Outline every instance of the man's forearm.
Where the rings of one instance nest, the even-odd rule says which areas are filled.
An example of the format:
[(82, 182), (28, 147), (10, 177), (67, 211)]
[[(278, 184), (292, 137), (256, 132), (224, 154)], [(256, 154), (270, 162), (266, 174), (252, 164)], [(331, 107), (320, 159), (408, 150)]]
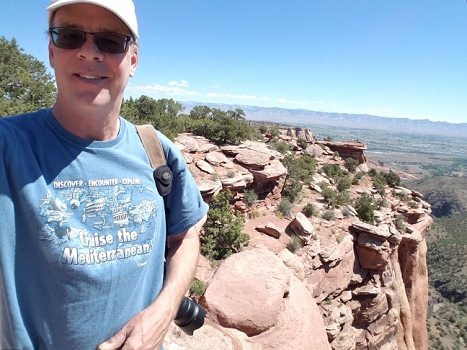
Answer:
[(175, 318), (179, 306), (193, 279), (196, 269), (199, 255), (200, 245), (200, 230), (205, 221), (205, 216), (199, 223), (180, 235), (168, 237), (168, 251), (166, 265), (166, 277), (163, 289), (157, 299), (173, 306), (173, 314), (170, 315), (171, 319)]

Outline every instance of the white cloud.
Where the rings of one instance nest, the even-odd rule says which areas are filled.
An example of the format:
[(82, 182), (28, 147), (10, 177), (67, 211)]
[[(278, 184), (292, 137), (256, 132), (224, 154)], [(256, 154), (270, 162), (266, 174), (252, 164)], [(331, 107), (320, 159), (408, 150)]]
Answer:
[(131, 86), (127, 88), (130, 92), (142, 94), (157, 94), (155, 95), (163, 94), (171, 96), (191, 96), (202, 95), (202, 94), (182, 88), (184, 85), (179, 84), (176, 82), (170, 82), (166, 86), (157, 84), (145, 86)]
[(322, 105), (326, 103), (323, 101), (315, 101), (315, 104), (319, 104)]
[[(178, 81), (173, 80), (164, 85), (156, 84), (144, 86), (133, 86), (129, 85), (126, 90), (131, 93), (137, 95), (137, 94), (146, 95), (161, 95), (170, 97), (189, 96), (204, 96), (209, 98), (224, 99), (248, 100), (255, 101), (268, 101), (269, 97), (264, 96), (262, 97), (258, 97), (254, 95), (242, 94), (218, 93), (214, 92), (208, 93), (201, 93), (187, 89), (189, 86), (188, 81), (184, 80)], [(220, 85), (214, 85), (210, 88), (218, 88)]]
[(220, 98), (224, 97), (224, 94), (220, 93), (209, 93), (205, 95), (207, 96), (206, 97)]
[(215, 85), (210, 86), (210, 88), (216, 89), (220, 88), (220, 85), (219, 84), (215, 84)]
[(174, 87), (172, 86), (185, 87), (189, 87), (188, 83), (189, 82), (185, 80), (181, 80), (180, 84), (178, 81), (170, 81), (168, 84), (168, 86)]
[(294, 101), (288, 100), (284, 98), (279, 98), (276, 100), (280, 103), (287, 104), (302, 105), (306, 105), (309, 103), (306, 101)]

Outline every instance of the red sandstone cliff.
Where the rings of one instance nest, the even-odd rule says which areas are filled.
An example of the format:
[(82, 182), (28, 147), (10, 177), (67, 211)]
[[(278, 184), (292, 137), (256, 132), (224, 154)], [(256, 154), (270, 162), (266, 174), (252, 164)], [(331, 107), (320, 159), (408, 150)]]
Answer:
[[(318, 184), (326, 180), (332, 187), (334, 181), (318, 170), (325, 163), (344, 164), (344, 160), (336, 155), (358, 159), (361, 165), (366, 166), (365, 144), (328, 143), (322, 147), (316, 144), (310, 134), (300, 130), (294, 132), (309, 136), (307, 151), (318, 160), (318, 169), (313, 181), (305, 191), (305, 199), (294, 208), (294, 219), (279, 219), (274, 213), (287, 171), (280, 162), (282, 155), (259, 142), (246, 142), (239, 146), (215, 147), (202, 138), (184, 136), (177, 140), (206, 201), (223, 189), (230, 189), (236, 196), (235, 210), (245, 211), (256, 210), (260, 215), (246, 223), (244, 231), (251, 235), (251, 245), (242, 252), (229, 257), (214, 271), (202, 256), (196, 277), (207, 284), (207, 291), (200, 301), (209, 310), (206, 324), (191, 337), (186, 336), (174, 326), (166, 338), (165, 348), (169, 350), (182, 349), (335, 349), (390, 349), (407, 350), (427, 348), (426, 322), (428, 297), (428, 285), (425, 236), (431, 226), (430, 208), (420, 193), (399, 187), (386, 189), (385, 205), (374, 212), (375, 220), (374, 225), (360, 221), (352, 207), (334, 209), (334, 220), (325, 220), (321, 215), (309, 219), (299, 212), (305, 203), (314, 203), (321, 212), (325, 211)], [(372, 187), (371, 181), (365, 177), (349, 190), (353, 198), (365, 192), (377, 200), (383, 199)], [(246, 187), (254, 189), (262, 198), (253, 209), (247, 207), (242, 200), (242, 192)], [(298, 235), (305, 245), (294, 254), (285, 248), (292, 234)], [(292, 144), (296, 135), (288, 133)], [(295, 147), (297, 155), (304, 151)], [(399, 225), (402, 217), (405, 226)]]

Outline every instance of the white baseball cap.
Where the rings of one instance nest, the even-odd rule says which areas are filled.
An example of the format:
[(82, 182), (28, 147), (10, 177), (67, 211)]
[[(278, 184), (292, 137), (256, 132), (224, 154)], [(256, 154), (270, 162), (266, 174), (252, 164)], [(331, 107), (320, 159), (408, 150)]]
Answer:
[(78, 3), (88, 3), (100, 6), (112, 12), (120, 18), (128, 27), (133, 34), (136, 40), (139, 38), (138, 33), (138, 28), (134, 4), (132, 0), (51, 0), (49, 5), (46, 9), (48, 12), (48, 17), (49, 25), (54, 11), (63, 6)]

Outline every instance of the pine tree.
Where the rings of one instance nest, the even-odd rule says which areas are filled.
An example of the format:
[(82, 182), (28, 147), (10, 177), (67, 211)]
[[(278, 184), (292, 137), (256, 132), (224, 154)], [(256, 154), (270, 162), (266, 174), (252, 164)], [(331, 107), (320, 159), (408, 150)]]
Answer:
[(210, 208), (205, 226), (205, 232), (201, 237), (201, 250), (202, 254), (212, 260), (220, 260), (240, 251), (245, 246), (249, 243), (249, 236), (241, 232), (245, 220), (243, 215), (239, 215), (235, 216), (232, 212), (230, 206), (230, 200), (232, 196), (231, 192), (227, 190), (216, 195), (210, 203)]

